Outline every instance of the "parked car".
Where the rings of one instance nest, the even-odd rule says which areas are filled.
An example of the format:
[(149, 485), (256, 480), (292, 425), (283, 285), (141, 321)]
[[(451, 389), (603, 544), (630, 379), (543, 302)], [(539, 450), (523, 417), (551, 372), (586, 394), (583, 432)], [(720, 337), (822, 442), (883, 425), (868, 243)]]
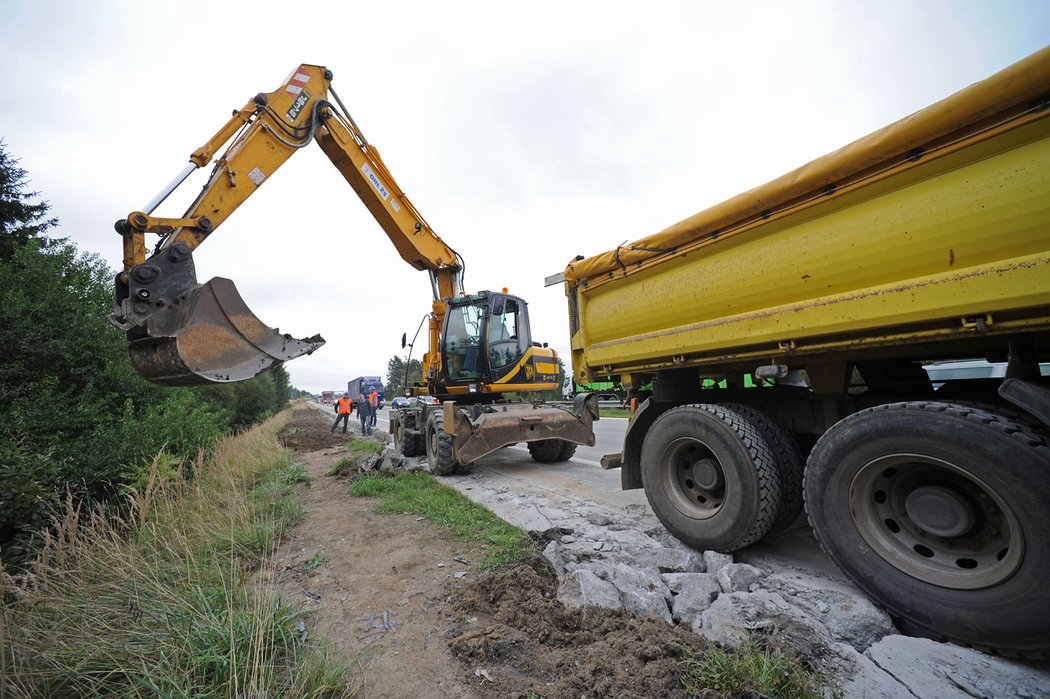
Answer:
[(416, 396), (415, 399), (416, 403), (420, 405), (437, 405), (439, 402), (437, 398), (433, 396)]
[(391, 407), (394, 409), (406, 408), (410, 405), (411, 399), (407, 397), (403, 396), (398, 396), (393, 398), (391, 402)]

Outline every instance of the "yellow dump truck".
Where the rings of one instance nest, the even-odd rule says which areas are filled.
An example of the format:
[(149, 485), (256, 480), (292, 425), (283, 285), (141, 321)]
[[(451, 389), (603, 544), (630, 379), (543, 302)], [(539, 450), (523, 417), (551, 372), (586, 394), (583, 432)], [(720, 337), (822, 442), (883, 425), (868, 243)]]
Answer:
[[(637, 404), (620, 453), (605, 456), (604, 467), (621, 468), (623, 489), (643, 488), (656, 514), (673, 535), (695, 548), (733, 551), (789, 527), (805, 508), (817, 539), (841, 568), (910, 629), (1015, 654), (1043, 657), (1050, 649), (1050, 382), (1040, 376), (1040, 363), (1050, 360), (1050, 52), (1050, 47), (979, 83), (773, 181), (639, 240), (569, 264), (562, 275), (568, 300), (575, 382), (618, 381)], [(932, 381), (928, 369), (936, 362), (963, 358), (1006, 363), (1005, 378)]]

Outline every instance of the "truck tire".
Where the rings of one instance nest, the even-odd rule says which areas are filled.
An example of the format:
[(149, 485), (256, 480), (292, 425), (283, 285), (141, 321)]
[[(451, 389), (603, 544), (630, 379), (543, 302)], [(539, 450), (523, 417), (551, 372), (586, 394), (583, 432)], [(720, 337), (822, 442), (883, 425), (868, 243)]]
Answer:
[(779, 476), (780, 490), (780, 505), (768, 534), (775, 534), (783, 531), (799, 518), (804, 508), (803, 490), (803, 479), (804, 465), (798, 445), (793, 435), (785, 428), (762, 411), (747, 405), (729, 403), (724, 406), (738, 413), (758, 429), (773, 455)]
[(1044, 438), (1009, 419), (971, 406), (932, 402), (906, 402), (876, 406), (843, 419), (822, 436), (811, 453), (805, 475), (806, 506), (815, 535), (829, 555), (856, 584), (919, 633), (1012, 655), (1041, 658), (1050, 655), (1050, 585), (1050, 517), (1045, 516), (1050, 497), (1050, 448)]
[(530, 454), (534, 460), (540, 463), (548, 463), (561, 462), (570, 459), (575, 452), (577, 444), (558, 439), (547, 439), (527, 443), (527, 447)]
[(444, 432), (444, 418), (442, 410), (434, 410), (428, 415), (426, 430), (426, 452), (429, 468), (434, 475), (445, 476), (453, 474), (456, 469), (456, 465), (453, 454), (453, 446), (452, 437)]
[(656, 515), (671, 533), (686, 544), (699, 550), (735, 551), (757, 541), (768, 533), (778, 511), (780, 497), (778, 472), (768, 446), (757, 428), (737, 413), (718, 405), (696, 404), (676, 407), (660, 415), (648, 430), (641, 451), (641, 476), (645, 493)]

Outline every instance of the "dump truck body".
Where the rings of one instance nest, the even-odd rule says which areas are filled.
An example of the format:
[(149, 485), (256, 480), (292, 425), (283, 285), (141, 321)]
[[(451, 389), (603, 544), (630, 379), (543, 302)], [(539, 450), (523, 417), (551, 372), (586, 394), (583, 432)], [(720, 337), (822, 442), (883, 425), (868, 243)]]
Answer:
[[(604, 457), (603, 466), (622, 469), (623, 488), (644, 488), (654, 511), (669, 530), (691, 546), (729, 551), (747, 546), (792, 524), (805, 506), (815, 534), (832, 558), (864, 589), (913, 627), (974, 645), (1034, 656), (1050, 653), (1050, 591), (1038, 580), (1050, 572), (1050, 386), (1038, 366), (1050, 358), (1050, 49), (1045, 49), (1001, 73), (769, 183), (640, 240), (570, 264), (565, 271), (575, 382), (618, 381), (638, 404), (621, 452)], [(1006, 377), (933, 385), (923, 366), (931, 361), (973, 358), (1007, 361)]]
[(912, 356), (915, 344), (946, 343), (936, 354), (965, 356), (967, 340), (982, 335), (1046, 329), (1050, 324), (1047, 293), (1050, 207), (1050, 119), (1038, 96), (1050, 87), (1046, 53), (989, 85), (981, 84), (746, 194), (687, 219), (657, 234), (570, 265), (567, 271), (575, 381), (595, 381), (610, 375), (691, 366), (723, 367), (728, 363), (814, 355), (880, 349), (878, 355)]

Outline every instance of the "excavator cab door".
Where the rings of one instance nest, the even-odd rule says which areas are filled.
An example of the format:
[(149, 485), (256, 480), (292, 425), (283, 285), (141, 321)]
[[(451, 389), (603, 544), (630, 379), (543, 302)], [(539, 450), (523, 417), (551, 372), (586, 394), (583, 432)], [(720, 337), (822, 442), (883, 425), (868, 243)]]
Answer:
[(442, 351), (446, 385), (459, 386), (485, 382), (491, 386), (507, 383), (519, 384), (531, 381), (523, 377), (531, 371), (531, 365), (525, 360), (532, 342), (525, 303), (520, 298), (495, 292), (481, 292), (477, 294), (450, 300), (442, 335)]
[(485, 319), (489, 311), (487, 298), (484, 293), (451, 299), (444, 321), (441, 351), (446, 384), (454, 386), (475, 384), (486, 378), (487, 368), (484, 360), (483, 343)]
[[(531, 344), (531, 340), (525, 303), (520, 298), (499, 294), (494, 297), (491, 304), (491, 311), (487, 318), (485, 350), (489, 371), (489, 381), (494, 384), (510, 378), (524, 369), (521, 363)], [(516, 380), (512, 383), (520, 383)]]

